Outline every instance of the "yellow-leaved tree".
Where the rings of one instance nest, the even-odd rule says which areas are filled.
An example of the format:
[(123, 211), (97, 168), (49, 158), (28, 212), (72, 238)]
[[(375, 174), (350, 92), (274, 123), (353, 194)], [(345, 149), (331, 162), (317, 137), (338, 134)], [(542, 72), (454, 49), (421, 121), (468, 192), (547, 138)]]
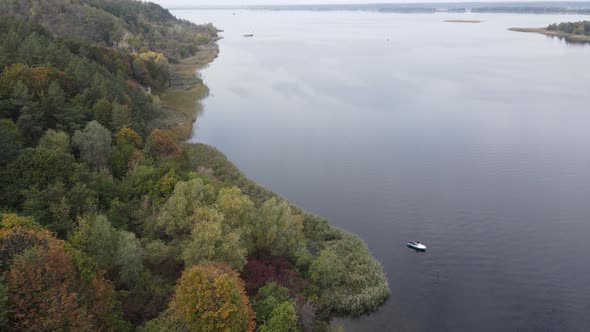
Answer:
[(233, 331), (238, 332), (253, 331), (255, 327), (255, 315), (244, 289), (243, 283), (237, 274), (226, 264), (210, 262), (200, 265), (194, 266), (184, 272), (176, 287), (175, 294), (170, 304), (169, 312), (173, 318), (182, 322), (190, 331)]

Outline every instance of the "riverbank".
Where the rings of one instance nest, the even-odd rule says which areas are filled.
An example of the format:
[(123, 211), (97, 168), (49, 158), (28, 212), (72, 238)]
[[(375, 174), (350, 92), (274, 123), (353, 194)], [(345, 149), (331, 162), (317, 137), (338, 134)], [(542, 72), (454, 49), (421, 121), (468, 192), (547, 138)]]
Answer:
[(201, 111), (202, 107), (199, 101), (208, 95), (209, 91), (207, 87), (197, 75), (197, 71), (204, 68), (212, 62), (219, 55), (219, 48), (215, 40), (208, 44), (200, 46), (198, 52), (193, 56), (183, 59), (179, 63), (170, 65), (171, 75), (171, 86), (159, 95), (162, 108), (165, 110), (165, 114), (159, 119), (158, 127), (171, 131), (178, 140), (187, 140), (192, 134), (193, 123), (195, 122), (197, 114)]
[[(186, 164), (198, 175), (212, 182), (225, 186), (235, 186), (253, 202), (256, 207), (263, 207), (270, 201), (284, 202), (288, 204), (295, 223), (302, 236), (298, 241), (303, 241), (301, 249), (286, 254), (297, 267), (287, 266), (280, 273), (291, 273), (295, 271), (300, 284), (292, 286), (291, 291), (297, 293), (300, 301), (307, 302), (314, 313), (316, 328), (320, 330), (327, 330), (332, 317), (358, 317), (376, 311), (390, 296), (389, 284), (382, 265), (376, 260), (363, 240), (355, 235), (334, 227), (324, 219), (309, 213), (292, 204), (274, 192), (252, 181), (244, 174), (219, 150), (206, 144), (184, 142), (183, 147)], [(186, 141), (191, 135), (193, 123), (202, 109), (201, 100), (208, 96), (208, 88), (199, 77), (198, 70), (204, 68), (217, 57), (220, 48), (213, 42), (200, 50), (194, 57), (172, 66), (172, 87), (160, 95), (161, 104), (167, 110), (160, 128), (171, 130), (178, 139)], [(248, 257), (255, 261), (261, 257)]]
[(547, 36), (560, 38), (566, 40), (567, 42), (578, 43), (590, 43), (590, 36), (587, 36), (567, 33), (559, 31), (555, 31), (549, 30), (545, 28), (522, 28), (514, 27), (507, 30), (519, 32), (535, 33), (542, 34)]

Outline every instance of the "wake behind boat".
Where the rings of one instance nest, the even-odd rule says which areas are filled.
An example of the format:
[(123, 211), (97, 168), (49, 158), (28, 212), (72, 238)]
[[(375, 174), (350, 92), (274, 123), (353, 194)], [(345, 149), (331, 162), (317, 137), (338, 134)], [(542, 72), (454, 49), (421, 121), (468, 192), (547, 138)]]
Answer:
[(406, 244), (408, 248), (421, 252), (425, 252), (427, 248), (426, 246), (418, 241), (411, 241)]

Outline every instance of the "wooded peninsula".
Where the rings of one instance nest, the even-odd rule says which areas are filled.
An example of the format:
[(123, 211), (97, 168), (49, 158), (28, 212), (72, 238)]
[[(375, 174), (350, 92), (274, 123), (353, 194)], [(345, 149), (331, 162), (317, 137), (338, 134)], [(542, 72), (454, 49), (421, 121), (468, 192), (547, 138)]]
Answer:
[(581, 21), (579, 22), (565, 22), (557, 24), (552, 24), (544, 28), (510, 28), (511, 31), (524, 32), (530, 32), (543, 34), (547, 36), (556, 37), (561, 38), (569, 42), (576, 43), (590, 43), (590, 21)]
[(391, 294), (385, 273), (360, 237), (332, 227), (326, 220), (304, 211), (245, 177), (223, 154), (208, 145), (187, 143), (197, 111), (196, 100), (207, 95), (207, 88), (194, 72), (217, 56), (217, 30), (212, 24), (200, 25), (178, 19), (157, 4), (129, 0), (0, 0), (0, 211), (0, 330), (132, 331), (326, 331), (333, 316), (358, 316), (375, 311)]

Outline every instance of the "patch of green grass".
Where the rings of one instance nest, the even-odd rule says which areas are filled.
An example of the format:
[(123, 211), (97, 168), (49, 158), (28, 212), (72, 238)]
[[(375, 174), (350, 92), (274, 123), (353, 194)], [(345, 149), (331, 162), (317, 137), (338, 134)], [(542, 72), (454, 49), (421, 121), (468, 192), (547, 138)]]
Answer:
[(201, 49), (195, 56), (184, 59), (180, 63), (171, 65), (171, 86), (159, 95), (160, 101), (162, 106), (165, 111), (157, 121), (156, 127), (170, 130), (180, 140), (186, 140), (191, 136), (193, 124), (198, 113), (202, 110), (202, 106), (199, 101), (209, 95), (209, 89), (197, 75), (197, 70), (202, 68), (215, 59), (218, 53), (218, 49), (216, 45), (211, 44)]

